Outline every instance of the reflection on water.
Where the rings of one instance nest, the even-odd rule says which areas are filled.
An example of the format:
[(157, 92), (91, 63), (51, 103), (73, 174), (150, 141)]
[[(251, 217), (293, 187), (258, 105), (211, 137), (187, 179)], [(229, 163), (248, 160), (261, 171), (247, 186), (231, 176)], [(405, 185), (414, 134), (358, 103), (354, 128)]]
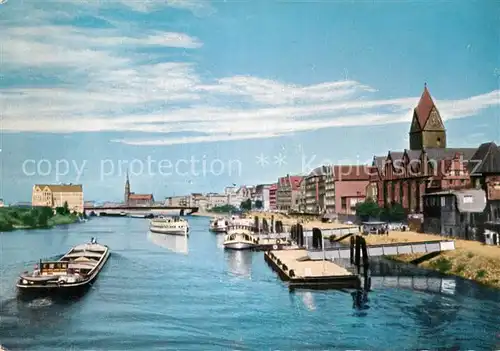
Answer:
[(216, 243), (218, 248), (222, 248), (225, 246), (223, 246), (225, 235), (226, 234), (222, 234), (218, 233), (217, 235), (216, 233)]
[(177, 235), (161, 234), (149, 232), (148, 235), (148, 239), (155, 244), (177, 253), (188, 254), (188, 236), (184, 235)]
[(314, 297), (312, 293), (308, 291), (302, 293), (302, 299), (305, 306), (308, 310), (312, 311), (316, 309), (315, 303), (314, 301)]
[(231, 250), (225, 252), (226, 261), (228, 265), (228, 271), (233, 274), (242, 276), (247, 277), (251, 276), (252, 257), (253, 253), (251, 251)]

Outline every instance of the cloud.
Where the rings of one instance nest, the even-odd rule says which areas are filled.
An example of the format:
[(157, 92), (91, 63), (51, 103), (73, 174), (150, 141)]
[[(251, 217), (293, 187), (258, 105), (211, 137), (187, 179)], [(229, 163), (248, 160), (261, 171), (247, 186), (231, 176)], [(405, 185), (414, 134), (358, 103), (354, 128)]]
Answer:
[[(133, 145), (166, 145), (278, 137), (311, 130), (350, 126), (365, 126), (409, 122), (419, 96), (384, 99), (377, 89), (357, 81), (326, 81), (318, 84), (304, 85), (276, 81), (260, 77), (242, 75), (208, 79), (195, 64), (178, 59), (165, 59), (170, 55), (201, 47), (202, 41), (185, 33), (145, 30), (136, 31), (138, 23), (131, 23), (129, 30), (122, 25), (103, 29), (54, 24), (43, 12), (37, 12), (38, 26), (24, 26), (17, 24), (0, 25), (2, 40), (2, 64), (4, 82), (12, 82), (0, 89), (0, 109), (3, 130), (9, 132), (71, 133), (76, 132), (135, 132), (138, 138), (116, 138), (111, 141)], [(444, 120), (472, 116), (484, 109), (500, 104), (500, 91), (496, 90), (462, 100), (436, 100)], [(161, 6), (198, 6), (195, 2), (155, 1), (141, 4), (148, 7)], [(132, 8), (135, 2), (115, 2)], [(154, 53), (142, 49), (155, 48)]]
[(53, 3), (77, 5), (81, 7), (85, 6), (85, 7), (102, 9), (103, 8), (116, 8), (117, 6), (121, 6), (137, 12), (146, 13), (156, 11), (163, 8), (173, 8), (190, 11), (192, 13), (196, 16), (202, 17), (210, 15), (216, 12), (216, 9), (214, 8), (209, 0), (80, 0), (52, 0)]

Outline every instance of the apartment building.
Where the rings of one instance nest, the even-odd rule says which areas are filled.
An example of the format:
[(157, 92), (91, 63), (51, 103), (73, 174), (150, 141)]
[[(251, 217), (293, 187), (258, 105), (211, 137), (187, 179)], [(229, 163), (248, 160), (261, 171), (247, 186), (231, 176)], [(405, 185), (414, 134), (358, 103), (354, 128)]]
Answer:
[(332, 167), (332, 173), (334, 181), (334, 201), (336, 205), (334, 212), (340, 215), (355, 215), (355, 209), (358, 202), (363, 202), (366, 197), (366, 191), (370, 181), (370, 176), (369, 172), (370, 168), (368, 165), (336, 165)]
[(328, 166), (323, 165), (314, 169), (310, 174), (305, 177), (305, 212), (310, 213), (321, 214), (325, 213), (326, 209), (325, 204), (325, 188), (326, 174), (330, 171)]
[(269, 209), (272, 210), (276, 210), (277, 208), (277, 199), (276, 195), (277, 191), (277, 184), (272, 184), (269, 189)]
[(270, 209), (270, 191), (271, 185), (269, 184), (260, 184), (255, 187), (255, 190), (254, 201), (261, 201), (262, 203), (262, 209), (266, 211)]
[(38, 184), (34, 184), (32, 191), (32, 206), (45, 206), (53, 208), (62, 207), (67, 202), (69, 210), (72, 212), (83, 213), (84, 209), (83, 188), (81, 184), (64, 184), (60, 185)]
[(278, 178), (276, 196), (276, 206), (278, 210), (283, 211), (298, 210), (298, 199), (300, 191), (299, 187), (301, 182), (302, 178), (301, 176), (294, 176), (286, 175), (288, 176)]

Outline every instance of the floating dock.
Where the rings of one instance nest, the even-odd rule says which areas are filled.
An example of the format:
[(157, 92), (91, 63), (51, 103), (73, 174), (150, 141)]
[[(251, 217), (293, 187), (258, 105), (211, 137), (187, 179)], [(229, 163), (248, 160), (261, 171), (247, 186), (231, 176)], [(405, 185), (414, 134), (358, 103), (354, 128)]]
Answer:
[(346, 269), (330, 261), (313, 261), (309, 259), (307, 251), (302, 249), (279, 250), (267, 251), (264, 255), (265, 261), (276, 271), (281, 279), (287, 282), (290, 288), (321, 289), (329, 289), (334, 288), (338, 289), (347, 288), (353, 288), (358, 289), (361, 285), (359, 277)]

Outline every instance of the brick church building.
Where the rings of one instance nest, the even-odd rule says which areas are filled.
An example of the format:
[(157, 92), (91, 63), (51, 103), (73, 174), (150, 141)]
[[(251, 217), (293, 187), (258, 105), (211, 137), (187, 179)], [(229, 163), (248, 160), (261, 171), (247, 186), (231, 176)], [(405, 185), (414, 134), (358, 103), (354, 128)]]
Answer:
[(409, 133), (409, 148), (401, 151), (389, 151), (387, 155), (374, 157), (370, 173), (370, 182), (367, 189), (367, 196), (371, 197), (376, 200), (381, 207), (387, 207), (394, 203), (399, 203), (410, 213), (421, 213), (423, 208), (422, 195), (426, 193), (471, 187), (468, 164), (478, 148), (447, 148), (447, 139), (446, 130), (439, 111), (426, 85), (420, 99), (413, 112), (413, 117)]
[(136, 194), (130, 191), (130, 186), (129, 177), (127, 172), (125, 187), (124, 196), (124, 204), (129, 207), (144, 206), (152, 206), (154, 203), (154, 199), (153, 194)]

